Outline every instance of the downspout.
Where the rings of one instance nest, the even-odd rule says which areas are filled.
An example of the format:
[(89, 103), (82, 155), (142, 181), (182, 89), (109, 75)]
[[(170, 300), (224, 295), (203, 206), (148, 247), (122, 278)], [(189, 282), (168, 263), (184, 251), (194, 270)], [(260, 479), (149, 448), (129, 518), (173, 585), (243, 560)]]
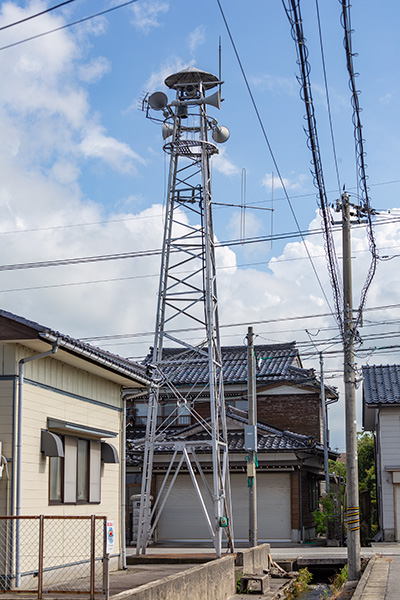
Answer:
[[(48, 351), (24, 358), (19, 361), (18, 383), (18, 399), (17, 422), (17, 443), (16, 486), (16, 516), (19, 517), (21, 510), (21, 482), (22, 460), (22, 419), (23, 397), (24, 371), (24, 364), (36, 360), (55, 354), (58, 350), (59, 344), (58, 339), (53, 345), (52, 349)], [(16, 587), (20, 587), (20, 532), (19, 521), (17, 518), (16, 529)]]
[(15, 455), (16, 455), (16, 406), (17, 390), (17, 386), (16, 377), (14, 377), (13, 382), (13, 401), (12, 424), (12, 453), (11, 457), (12, 463), (11, 489), (11, 505), (10, 516), (14, 516), (15, 496), (16, 465)]
[(126, 416), (127, 412), (126, 407), (126, 395), (122, 391), (123, 413), (122, 423), (121, 440), (122, 447), (121, 456), (121, 517), (120, 515), (121, 523), (121, 567), (125, 570), (127, 569), (126, 558)]
[(300, 538), (300, 543), (303, 544), (304, 542), (303, 520), (302, 498), (302, 474), (301, 469), (302, 465), (300, 463), (298, 473), (298, 477), (299, 483), (298, 481), (299, 489), (299, 518)]

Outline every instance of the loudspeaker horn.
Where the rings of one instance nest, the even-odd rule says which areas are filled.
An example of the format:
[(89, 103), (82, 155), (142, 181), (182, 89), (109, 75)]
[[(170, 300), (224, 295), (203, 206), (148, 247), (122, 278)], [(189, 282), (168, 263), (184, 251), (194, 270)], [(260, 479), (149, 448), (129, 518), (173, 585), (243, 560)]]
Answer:
[(151, 108), (156, 111), (161, 110), (167, 106), (168, 102), (168, 98), (165, 93), (161, 92), (155, 92), (149, 97), (148, 102)]
[(204, 99), (204, 103), (215, 107), (219, 109), (220, 109), (221, 105), (221, 97), (219, 89), (218, 91), (213, 94), (212, 95), (205, 98)]
[(220, 109), (221, 105), (221, 98), (219, 90), (212, 95), (207, 97), (190, 100), (191, 99), (185, 100), (174, 100), (171, 102), (171, 106), (186, 106), (199, 105), (206, 104), (211, 105), (219, 109)]
[(165, 123), (163, 123), (162, 128), (162, 136), (164, 140), (168, 138), (169, 136), (173, 135), (173, 127), (172, 127)]
[(224, 126), (217, 126), (212, 132), (212, 137), (214, 141), (218, 143), (222, 143), (226, 142), (229, 138), (230, 136), (230, 132), (228, 128)]

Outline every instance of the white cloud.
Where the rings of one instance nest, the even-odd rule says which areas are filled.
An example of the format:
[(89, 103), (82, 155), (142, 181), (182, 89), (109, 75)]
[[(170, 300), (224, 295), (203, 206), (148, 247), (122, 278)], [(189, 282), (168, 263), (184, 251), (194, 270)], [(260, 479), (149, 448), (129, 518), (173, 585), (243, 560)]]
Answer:
[(165, 89), (165, 85), (164, 82), (167, 77), (174, 73), (176, 73), (192, 65), (192, 63), (187, 63), (183, 62), (180, 58), (176, 57), (172, 57), (165, 61), (158, 70), (153, 72), (148, 79), (144, 85), (144, 89), (149, 92), (152, 92), (160, 89)]
[(92, 83), (97, 82), (107, 73), (111, 71), (111, 64), (109, 60), (104, 57), (100, 57), (93, 60), (89, 63), (82, 65), (79, 70), (80, 79), (85, 82)]
[(133, 23), (137, 29), (139, 29), (146, 34), (150, 32), (150, 30), (156, 27), (160, 27), (161, 24), (159, 18), (169, 10), (169, 2), (159, 0), (153, 1), (155, 0), (144, 3), (135, 3), (132, 7), (132, 11), (134, 16)]
[(302, 188), (304, 183), (307, 179), (307, 175), (301, 174), (293, 178), (283, 177), (281, 181), (275, 174), (273, 177), (272, 173), (267, 173), (263, 179), (261, 183), (263, 187), (265, 187), (270, 191), (273, 187), (275, 190), (279, 189), (283, 189), (283, 185), (286, 190), (298, 190)]
[(230, 160), (226, 154), (226, 149), (222, 147), (219, 147), (219, 154), (213, 156), (212, 163), (212, 167), (218, 172), (228, 176), (237, 175), (240, 171), (239, 167), (238, 167)]
[[(264, 232), (264, 224), (257, 215), (244, 209), (242, 212), (235, 211), (229, 220), (227, 225), (227, 229), (230, 239), (239, 239), (243, 233), (243, 239), (254, 237)], [(249, 249), (253, 248), (250, 244)]]
[[(150, 94), (156, 91), (162, 91), (168, 94), (168, 90), (166, 89), (164, 81), (169, 76), (174, 73), (176, 73), (188, 67), (193, 65), (193, 61), (189, 63), (183, 62), (179, 57), (171, 57), (164, 62), (158, 70), (154, 71), (142, 86), (142, 88), (145, 92)], [(141, 99), (137, 98), (134, 98), (128, 107), (124, 112), (124, 115), (131, 111), (136, 110), (141, 103)], [(172, 92), (173, 98), (171, 94), (169, 100), (172, 100), (175, 96), (175, 92)]]
[(381, 103), (386, 105), (391, 103), (393, 98), (393, 94), (389, 92), (379, 98), (379, 100)]
[(197, 27), (189, 34), (188, 39), (188, 44), (190, 52), (194, 53), (200, 45), (204, 44), (206, 39), (205, 27), (202, 25)]
[(80, 149), (83, 155), (87, 158), (100, 158), (110, 166), (115, 169), (121, 172), (136, 172), (135, 162), (139, 162), (144, 164), (144, 160), (135, 152), (131, 149), (129, 145), (110, 136), (105, 135), (104, 128), (98, 125), (90, 127), (85, 131), (83, 139), (80, 145)]
[(299, 94), (299, 86), (295, 78), (286, 78), (279, 76), (275, 76), (268, 74), (264, 74), (251, 78), (252, 83), (261, 90), (271, 92), (278, 94), (285, 94), (290, 96), (294, 96)]

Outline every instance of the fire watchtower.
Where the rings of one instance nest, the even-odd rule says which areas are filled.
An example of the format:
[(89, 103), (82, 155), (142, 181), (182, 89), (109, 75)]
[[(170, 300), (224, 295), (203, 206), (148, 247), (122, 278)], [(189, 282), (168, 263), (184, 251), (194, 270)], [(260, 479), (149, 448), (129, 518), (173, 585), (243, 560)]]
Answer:
[[(147, 117), (162, 124), (164, 150), (170, 157), (164, 233), (152, 363), (153, 381), (150, 392), (146, 430), (137, 549), (137, 554), (145, 552), (169, 493), (180, 470), (186, 468), (190, 475), (199, 500), (199, 508), (202, 512), (218, 557), (221, 553), (223, 532), (227, 537), (229, 549), (234, 552), (226, 418), (219, 330), (215, 251), (212, 212), (210, 168), (210, 158), (219, 151), (217, 145), (229, 139), (229, 129), (219, 125), (216, 119), (207, 115), (207, 105), (220, 109), (222, 82), (216, 76), (193, 67), (189, 68), (170, 76), (164, 81), (167, 87), (176, 91), (176, 97), (170, 104), (166, 93), (156, 92), (144, 99), (143, 106)], [(152, 507), (151, 504), (153, 459), (155, 446), (161, 446), (165, 423), (158, 425), (157, 417), (160, 405), (166, 397), (176, 402), (174, 411), (167, 420), (170, 428), (183, 409), (187, 412), (204, 428), (204, 445), (208, 446), (212, 454), (213, 476), (212, 488), (208, 484), (193, 444), (176, 440), (171, 461)], [(173, 382), (183, 364), (194, 366), (199, 363), (208, 365), (208, 382), (201, 390), (202, 399), (206, 391), (210, 404), (210, 420), (205, 420), (196, 411), (196, 396), (192, 393), (184, 394)], [(212, 509), (208, 509), (199, 485), (198, 476), (209, 490)], [(167, 346), (182, 350), (173, 359), (164, 357), (163, 350)], [(212, 89), (217, 87), (217, 92), (205, 95)]]

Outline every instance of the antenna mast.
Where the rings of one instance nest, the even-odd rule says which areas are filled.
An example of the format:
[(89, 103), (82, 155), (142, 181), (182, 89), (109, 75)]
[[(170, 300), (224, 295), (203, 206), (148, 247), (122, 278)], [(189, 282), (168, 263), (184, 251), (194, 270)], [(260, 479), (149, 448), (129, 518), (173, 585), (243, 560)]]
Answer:
[[(208, 529), (218, 557), (221, 556), (222, 536), (226, 534), (229, 550), (233, 552), (232, 510), (229, 476), (228, 443), (219, 331), (215, 252), (212, 212), (210, 170), (210, 158), (219, 152), (216, 143), (224, 143), (229, 137), (229, 131), (206, 113), (207, 105), (220, 108), (220, 78), (193, 67), (189, 68), (170, 76), (164, 81), (167, 87), (176, 91), (176, 98), (169, 104), (167, 94), (156, 92), (144, 100), (143, 105), (147, 117), (162, 124), (162, 134), (165, 141), (164, 150), (170, 157), (165, 223), (154, 344), (152, 357), (153, 381), (150, 392), (147, 419), (138, 532), (137, 555), (145, 552), (179, 471), (185, 469), (190, 474), (204, 517), (204, 527)], [(204, 500), (198, 476), (208, 488), (205, 474), (196, 453), (196, 442), (179, 438), (179, 432), (163, 441), (167, 428), (175, 424), (183, 410), (201, 429), (201, 446), (208, 447), (212, 457), (212, 484), (209, 488), (210, 495)], [(154, 450), (164, 446), (173, 447), (171, 460), (154, 502), (151, 507)], [(158, 423), (159, 405), (173, 399), (175, 409), (166, 422)], [(193, 379), (186, 389), (177, 386), (178, 375), (188, 368), (192, 369)], [(209, 400), (210, 418), (205, 420), (196, 410), (196, 401)], [(206, 96), (207, 91), (218, 86), (216, 93)], [(188, 333), (194, 326), (197, 330), (188, 337)], [(160, 119), (151, 111), (159, 111)], [(213, 141), (207, 139), (210, 133)]]

